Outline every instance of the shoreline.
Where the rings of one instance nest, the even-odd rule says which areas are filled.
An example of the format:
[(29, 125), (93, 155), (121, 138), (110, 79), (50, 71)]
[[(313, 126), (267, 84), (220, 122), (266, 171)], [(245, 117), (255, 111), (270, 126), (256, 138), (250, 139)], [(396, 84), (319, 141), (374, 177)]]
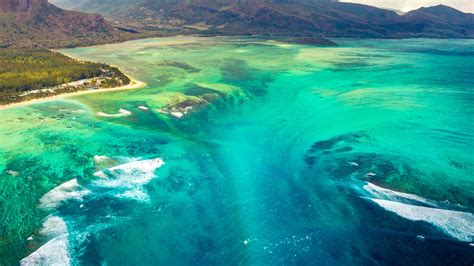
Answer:
[(65, 93), (47, 97), (29, 100), (27, 101), (12, 103), (4, 105), (0, 105), (0, 110), (4, 110), (18, 107), (25, 106), (48, 101), (56, 99), (62, 99), (71, 97), (76, 96), (90, 94), (107, 92), (111, 92), (127, 90), (137, 89), (145, 87), (147, 84), (144, 82), (134, 79), (127, 75), (121, 70), (120, 71), (130, 79), (130, 83), (119, 87), (109, 88), (105, 88), (93, 90), (86, 90), (68, 93)]

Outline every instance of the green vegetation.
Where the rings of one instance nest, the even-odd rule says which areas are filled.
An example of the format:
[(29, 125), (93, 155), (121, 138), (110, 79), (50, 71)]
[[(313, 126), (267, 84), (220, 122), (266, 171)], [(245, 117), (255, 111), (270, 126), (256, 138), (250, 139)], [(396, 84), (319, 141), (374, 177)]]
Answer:
[[(128, 78), (116, 68), (103, 64), (78, 61), (57, 53), (46, 50), (0, 50), (0, 104), (5, 104), (39, 98), (86, 89), (107, 88), (119, 86), (131, 82)], [(54, 87), (64, 84), (80, 80), (91, 79), (98, 78), (87, 82), (66, 86)]]
[(70, 82), (76, 80), (95, 77), (101, 75), (100, 65), (91, 63), (80, 63), (75, 60), (66, 57), (60, 54), (47, 51), (4, 50), (0, 52), (0, 76), (2, 80), (0, 87), (3, 92), (12, 91), (19, 92), (44, 88)]

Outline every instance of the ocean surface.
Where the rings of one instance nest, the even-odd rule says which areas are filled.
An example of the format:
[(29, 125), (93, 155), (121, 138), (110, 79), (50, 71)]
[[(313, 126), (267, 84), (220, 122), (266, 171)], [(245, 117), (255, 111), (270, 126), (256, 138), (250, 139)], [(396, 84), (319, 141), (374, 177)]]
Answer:
[(49, 101), (0, 111), (0, 265), (68, 265), (457, 265), (473, 265), (474, 256), (474, 40), (337, 40), (339, 47), (315, 47), (255, 38), (220, 37), (216, 38), (175, 37), (142, 40), (92, 47), (61, 50), (71, 57), (115, 65), (136, 79), (148, 83), (143, 89), (90, 94)]

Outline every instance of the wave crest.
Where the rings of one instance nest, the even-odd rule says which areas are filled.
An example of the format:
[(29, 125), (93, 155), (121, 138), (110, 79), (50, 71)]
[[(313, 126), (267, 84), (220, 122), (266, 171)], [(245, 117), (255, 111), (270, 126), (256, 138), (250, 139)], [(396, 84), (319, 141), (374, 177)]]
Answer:
[(68, 234), (66, 223), (60, 218), (56, 216), (49, 216), (43, 224), (43, 228), (41, 229), (40, 234), (52, 239), (47, 242), (34, 252), (27, 257), (21, 260), (20, 264), (25, 266), (34, 265), (51, 265), (56, 266), (70, 265), (71, 260), (69, 255)]
[[(414, 221), (425, 221), (435, 226), (452, 237), (461, 241), (471, 242), (474, 241), (474, 215), (468, 212), (439, 208), (439, 205), (435, 202), (416, 195), (405, 193), (395, 191), (379, 187), (368, 182), (363, 188), (371, 194), (371, 200), (384, 209), (394, 213), (403, 218)], [(420, 203), (425, 206), (419, 206)]]
[(94, 176), (101, 178), (93, 182), (94, 186), (106, 188), (117, 188), (118, 192), (115, 196), (120, 197), (141, 200), (148, 200), (148, 195), (143, 190), (143, 186), (151, 181), (155, 176), (155, 171), (163, 165), (164, 165), (164, 161), (160, 158), (145, 160), (135, 161), (109, 168), (105, 170), (94, 173)]
[(40, 208), (44, 208), (49, 209), (56, 208), (63, 202), (71, 199), (80, 200), (86, 195), (87, 195), (91, 192), (89, 190), (84, 188), (78, 183), (77, 179), (72, 179), (51, 190), (41, 197), (40, 202)]

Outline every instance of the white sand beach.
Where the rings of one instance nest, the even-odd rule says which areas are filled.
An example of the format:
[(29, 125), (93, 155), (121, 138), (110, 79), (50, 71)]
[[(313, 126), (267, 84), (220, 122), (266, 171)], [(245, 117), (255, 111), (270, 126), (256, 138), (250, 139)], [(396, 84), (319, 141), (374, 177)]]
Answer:
[(31, 104), (44, 102), (49, 101), (55, 99), (63, 99), (75, 96), (88, 94), (108, 92), (137, 89), (145, 87), (146, 83), (139, 81), (129, 77), (130, 79), (130, 83), (126, 85), (118, 87), (112, 88), (107, 88), (92, 90), (87, 90), (61, 94), (48, 97), (40, 98), (22, 102), (8, 104), (4, 105), (0, 105), (0, 110), (23, 106), (31, 105)]

